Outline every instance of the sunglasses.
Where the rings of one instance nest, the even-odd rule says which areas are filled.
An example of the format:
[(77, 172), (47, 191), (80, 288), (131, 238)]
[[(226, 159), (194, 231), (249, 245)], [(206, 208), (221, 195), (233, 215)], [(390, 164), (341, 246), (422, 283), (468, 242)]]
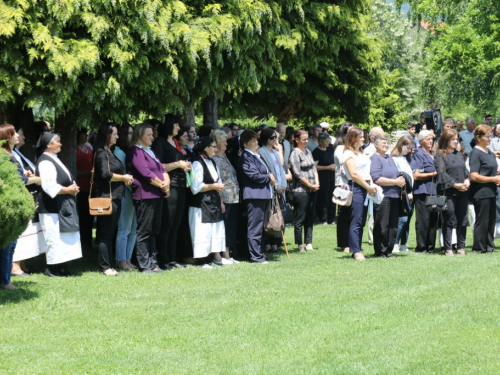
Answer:
[(273, 140), (277, 139), (277, 136), (273, 136), (268, 139)]

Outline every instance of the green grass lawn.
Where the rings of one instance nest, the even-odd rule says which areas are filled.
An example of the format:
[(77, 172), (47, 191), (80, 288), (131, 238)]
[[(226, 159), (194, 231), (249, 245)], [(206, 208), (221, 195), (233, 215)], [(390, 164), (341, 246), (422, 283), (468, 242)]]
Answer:
[[(27, 278), (13, 280), (24, 290), (14, 292), (0, 291), (0, 312), (2, 319), (0, 334), (0, 372), (6, 374), (21, 373), (105, 373), (206, 374), (253, 373), (396, 374), (461, 373), (496, 374), (500, 372), (500, 254), (471, 254), (469, 245), (466, 257), (422, 254), (407, 251), (389, 259), (372, 259), (373, 249), (365, 243), (366, 262), (357, 262), (336, 249), (336, 227), (316, 225), (314, 229), (314, 245), (317, 250), (301, 254), (292, 243), (292, 228), (286, 228), (291, 259), (282, 254), (265, 266), (245, 263), (208, 270), (191, 267), (157, 275), (142, 275), (136, 272), (122, 272), (119, 277), (107, 277), (97, 274), (94, 264), (84, 260), (77, 261), (74, 269), (82, 271), (82, 276), (64, 279), (48, 278), (39, 273)], [(43, 260), (31, 262), (32, 269), (43, 271)], [(469, 231), (467, 243), (471, 244), (472, 238)]]

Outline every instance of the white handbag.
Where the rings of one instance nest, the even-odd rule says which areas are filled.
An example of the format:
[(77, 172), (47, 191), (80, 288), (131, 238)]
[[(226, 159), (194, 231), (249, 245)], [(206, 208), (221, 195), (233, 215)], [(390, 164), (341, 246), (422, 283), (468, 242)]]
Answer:
[(348, 185), (343, 185), (339, 187), (336, 187), (333, 193), (332, 200), (332, 202), (340, 206), (351, 206), (352, 202), (352, 197), (353, 193), (349, 189)]

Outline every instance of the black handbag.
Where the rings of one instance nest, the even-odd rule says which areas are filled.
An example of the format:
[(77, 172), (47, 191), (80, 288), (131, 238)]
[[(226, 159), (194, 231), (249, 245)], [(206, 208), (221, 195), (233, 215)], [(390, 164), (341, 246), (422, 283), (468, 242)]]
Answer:
[[(433, 212), (442, 212), (447, 210), (448, 209), (447, 204), (447, 199), (445, 195), (440, 196), (434, 195), (427, 196), (425, 200), (425, 205), (428, 211)], [(432, 179), (431, 188), (431, 194), (432, 194), (432, 187), (434, 182), (434, 178)]]

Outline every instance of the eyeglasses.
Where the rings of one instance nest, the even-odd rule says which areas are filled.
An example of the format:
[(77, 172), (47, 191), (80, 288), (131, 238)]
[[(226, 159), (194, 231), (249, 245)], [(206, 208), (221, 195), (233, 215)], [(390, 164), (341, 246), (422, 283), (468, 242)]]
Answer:
[(216, 149), (218, 147), (215, 145), (210, 145), (209, 147)]
[(492, 137), (491, 133), (490, 135), (483, 135), (482, 137), (486, 138), (487, 139), (491, 139)]
[(132, 132), (128, 132), (129, 135), (132, 135), (134, 133)]
[(278, 138), (275, 136), (273, 136), (268, 139), (273, 140), (274, 140)]

